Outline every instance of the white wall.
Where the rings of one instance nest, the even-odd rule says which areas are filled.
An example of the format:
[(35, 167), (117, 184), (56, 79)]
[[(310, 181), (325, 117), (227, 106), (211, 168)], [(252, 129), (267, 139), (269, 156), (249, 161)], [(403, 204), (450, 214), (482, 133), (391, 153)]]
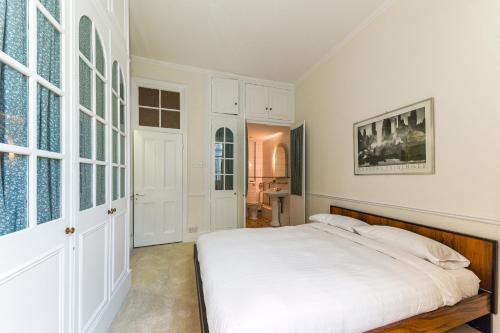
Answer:
[[(307, 122), (307, 198), (308, 214), (328, 210), (330, 203), (494, 239), (500, 239), (500, 22), (500, 0), (418, 0), (399, 0), (341, 48), (326, 62), (319, 66), (296, 87), (296, 119)], [(430, 97), (435, 97), (435, 143), (436, 171), (434, 175), (421, 175), (353, 176), (353, 123)], [(495, 315), (495, 332), (500, 332), (500, 318)]]

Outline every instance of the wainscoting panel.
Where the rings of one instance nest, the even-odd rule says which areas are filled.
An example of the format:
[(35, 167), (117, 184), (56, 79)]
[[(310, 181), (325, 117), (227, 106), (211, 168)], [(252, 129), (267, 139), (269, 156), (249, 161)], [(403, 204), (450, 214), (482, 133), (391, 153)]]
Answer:
[(205, 193), (187, 193), (187, 218), (186, 225), (184, 229), (184, 234), (183, 241), (195, 241), (199, 235), (210, 231), (210, 215), (208, 195)]
[[(16, 269), (8, 275), (0, 278), (0, 312), (1, 316), (0, 325), (0, 332), (37, 332), (41, 328), (50, 332), (63, 332), (64, 318), (64, 267), (64, 254), (63, 249), (59, 248), (32, 261)], [(29, 319), (25, 315), (29, 313)]]

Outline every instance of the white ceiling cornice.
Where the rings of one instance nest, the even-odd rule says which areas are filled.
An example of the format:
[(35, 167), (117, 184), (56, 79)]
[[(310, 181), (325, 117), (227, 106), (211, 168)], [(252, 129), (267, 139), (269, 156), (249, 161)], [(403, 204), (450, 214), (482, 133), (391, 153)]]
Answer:
[(148, 64), (166, 68), (176, 70), (188, 72), (197, 73), (208, 75), (212, 75), (225, 76), (239, 79), (247, 81), (254, 81), (268, 84), (272, 86), (288, 86), (292, 88), (295, 86), (293, 83), (277, 81), (269, 80), (253, 77), (245, 76), (233, 73), (220, 71), (204, 68), (174, 63), (164, 61), (140, 56), (135, 55), (131, 55), (131, 60), (132, 62)]

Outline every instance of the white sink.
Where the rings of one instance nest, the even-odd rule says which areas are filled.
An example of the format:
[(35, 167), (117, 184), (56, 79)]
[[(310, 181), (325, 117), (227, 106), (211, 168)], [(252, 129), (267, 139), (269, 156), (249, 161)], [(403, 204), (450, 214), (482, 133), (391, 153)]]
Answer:
[(263, 192), (266, 194), (267, 194), (272, 197), (284, 197), (288, 195), (289, 194), (288, 190), (285, 189), (283, 190), (269, 189)]
[(272, 188), (265, 191), (263, 192), (266, 194), (270, 196), (271, 197), (272, 209), (272, 217), (271, 226), (275, 227), (279, 227), (280, 225), (280, 215), (281, 205), (282, 203), (280, 199), (287, 196), (289, 193), (287, 189)]

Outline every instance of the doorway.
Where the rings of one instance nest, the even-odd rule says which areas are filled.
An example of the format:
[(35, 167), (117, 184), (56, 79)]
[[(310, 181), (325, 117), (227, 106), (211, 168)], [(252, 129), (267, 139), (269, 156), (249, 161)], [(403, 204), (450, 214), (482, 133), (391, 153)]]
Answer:
[(186, 87), (168, 83), (138, 78), (133, 81), (132, 91), (135, 110), (134, 129), (134, 195), (134, 219), (133, 232), (134, 247), (138, 247), (178, 242), (182, 241), (185, 211), (186, 163), (187, 158), (185, 148), (186, 133), (185, 126), (186, 121), (184, 97)]
[(246, 227), (252, 228), (277, 226), (285, 226), (290, 224), (289, 212), (290, 192), (290, 127), (284, 126), (247, 123), (248, 147), (247, 183), (246, 210)]
[(182, 240), (182, 180), (183, 176), (182, 163), (182, 135), (144, 131), (135, 131), (134, 136), (134, 187), (135, 191), (134, 200), (134, 246), (136, 247), (178, 242)]

